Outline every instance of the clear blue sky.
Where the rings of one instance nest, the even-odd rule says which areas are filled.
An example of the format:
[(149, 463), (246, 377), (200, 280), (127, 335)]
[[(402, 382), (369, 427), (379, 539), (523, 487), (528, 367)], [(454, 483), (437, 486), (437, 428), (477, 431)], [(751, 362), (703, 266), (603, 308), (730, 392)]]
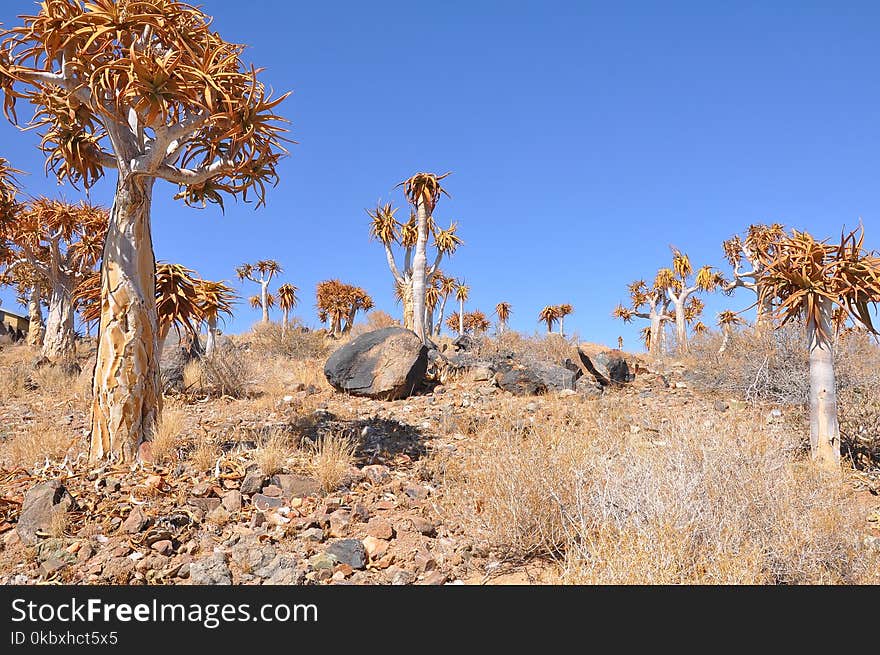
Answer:
[[(543, 305), (570, 302), (576, 309), (565, 325), (584, 340), (614, 343), (619, 334), (634, 348), (639, 324), (626, 326), (609, 316), (631, 279), (650, 276), (669, 260), (669, 243), (688, 251), (694, 264), (724, 265), (719, 242), (753, 222), (778, 221), (828, 237), (864, 218), (870, 247), (880, 245), (878, 30), (880, 6), (867, 2), (533, 2), (380, 2), (296, 3), (285, 0), (206, 0), (201, 4), (225, 38), (250, 44), (249, 60), (267, 68), (263, 78), (277, 90), (294, 92), (282, 107), (298, 143), (280, 167), (281, 182), (263, 209), (229, 201), (225, 216), (218, 209), (194, 210), (170, 200), (176, 188), (163, 182), (156, 186), (153, 225), (157, 258), (186, 264), (210, 279), (234, 279), (233, 267), (245, 261), (274, 257), (285, 266), (284, 280), (301, 287), (298, 314), (315, 326), (314, 289), (318, 281), (334, 276), (368, 289), (381, 309), (399, 315), (381, 245), (369, 241), (365, 209), (381, 199), (403, 203), (395, 184), (416, 171), (454, 172), (434, 216), (442, 223), (457, 219), (465, 245), (443, 269), (467, 280), (471, 287), (470, 307), (489, 312), (501, 299), (513, 303), (512, 327), (529, 333), (541, 329), (535, 317)], [(0, 154), (31, 173), (26, 182), (29, 192), (80, 198), (78, 191), (45, 178), (35, 135), (0, 124)], [(725, 307), (741, 308), (752, 302), (746, 294), (707, 300), (706, 323)], [(0, 21), (8, 25), (34, 5), (28, 0), (6, 0), (0, 10)], [(247, 329), (259, 316), (243, 302), (228, 329)], [(91, 192), (95, 201), (109, 203), (114, 181), (108, 178)], [(3, 290), (4, 306), (15, 300)]]

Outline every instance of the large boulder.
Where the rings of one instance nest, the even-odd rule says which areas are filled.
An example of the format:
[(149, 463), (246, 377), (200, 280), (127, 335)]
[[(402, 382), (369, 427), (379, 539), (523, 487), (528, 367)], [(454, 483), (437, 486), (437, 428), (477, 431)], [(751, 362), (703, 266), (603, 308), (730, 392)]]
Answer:
[(622, 350), (616, 350), (604, 351), (589, 357), (579, 346), (578, 353), (583, 368), (594, 377), (597, 382), (604, 386), (612, 385), (619, 386), (632, 381), (634, 376), (630, 371)]
[(39, 540), (38, 532), (47, 532), (51, 527), (56, 514), (67, 512), (75, 508), (75, 503), (73, 499), (59, 480), (52, 480), (35, 485), (25, 493), (16, 529), (23, 544), (30, 546), (35, 545)]
[(404, 398), (410, 395), (425, 378), (428, 362), (428, 349), (412, 331), (399, 327), (388, 327), (362, 334), (333, 353), (325, 364), (324, 373), (329, 383), (337, 390), (359, 396), (389, 400)]
[(580, 370), (574, 371), (567, 367), (544, 362), (540, 362), (531, 364), (532, 370), (548, 389), (559, 391), (566, 390), (575, 390), (577, 381), (581, 377), (582, 373)]
[(522, 363), (506, 360), (495, 364), (497, 371), (494, 380), (498, 387), (517, 396), (541, 395), (547, 392), (548, 386), (534, 369)]

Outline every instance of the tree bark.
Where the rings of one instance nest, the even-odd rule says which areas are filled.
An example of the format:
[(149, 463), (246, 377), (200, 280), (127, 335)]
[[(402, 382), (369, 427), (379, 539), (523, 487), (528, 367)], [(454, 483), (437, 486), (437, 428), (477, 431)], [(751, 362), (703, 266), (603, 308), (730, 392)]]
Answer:
[(560, 324), (560, 332), (559, 330), (560, 335), (564, 337), (564, 316), (561, 316), (559, 320)]
[(772, 317), (773, 311), (772, 300), (769, 296), (763, 297), (759, 294), (757, 303), (755, 327), (759, 333), (764, 331), (769, 328), (772, 328)]
[(263, 324), (269, 322), (268, 293), (268, 281), (261, 280), (261, 297), (262, 319)]
[(505, 321), (499, 319), (496, 331), (498, 336), (503, 335), (503, 334), (505, 330)]
[(206, 341), (206, 357), (212, 357), (216, 347), (216, 335), (217, 321), (216, 317), (211, 317), (207, 319), (208, 331)]
[(722, 329), (722, 342), (718, 352), (719, 354), (723, 354), (726, 350), (729, 344), (732, 329), (730, 325), (725, 325)]
[(439, 336), (442, 328), (445, 311), (445, 308), (448, 297), (448, 294), (443, 296), (441, 303), (440, 309), (439, 316), (434, 328), (434, 335)]
[(676, 341), (677, 351), (679, 355), (685, 355), (688, 351), (687, 325), (684, 306), (686, 298), (683, 293), (682, 296), (678, 301), (674, 303), (675, 309), (676, 337)]
[(402, 288), (403, 320), (404, 328), (414, 331), (414, 307), (412, 281), (411, 278), (405, 277)]
[(464, 334), (464, 300), (460, 298), (460, 305), (458, 318), (459, 320), (459, 335)]
[(413, 261), (412, 284), (413, 308), (413, 319), (414, 323), (413, 330), (422, 342), (426, 342), (428, 336), (425, 331), (425, 292), (427, 257), (426, 253), (428, 237), (428, 213), (423, 199), (419, 198), (417, 206), (417, 228), (418, 232)]
[(43, 343), (42, 355), (53, 362), (59, 361), (73, 356), (75, 351), (74, 313), (72, 298), (73, 288), (73, 281), (72, 277), (61, 272), (51, 280), (51, 289), (49, 307), (45, 335)]
[[(289, 323), (289, 309), (284, 309), (282, 313), (282, 319), (281, 334), (283, 338), (287, 331)], [(216, 326), (216, 320), (215, 323)]]
[(807, 325), (807, 335), (809, 346), (810, 384), (810, 432), (811, 454), (815, 463), (824, 468), (837, 469), (840, 464), (840, 435), (837, 410), (836, 383), (833, 362), (833, 354), (830, 336), (832, 332), (831, 318), (832, 304), (830, 300), (822, 298), (818, 300), (818, 325), (814, 317), (809, 317)]
[(127, 462), (136, 458), (141, 443), (150, 439), (160, 414), (162, 402), (157, 353), (158, 343), (155, 291), (155, 263), (150, 226), (150, 215), (153, 178), (120, 173), (104, 246), (101, 273), (101, 315), (98, 336), (97, 360), (94, 373), (89, 459), (93, 461), (113, 456)]
[(41, 347), (44, 342), (45, 331), (41, 307), (41, 287), (36, 283), (31, 289), (28, 301), (29, 325), (27, 341), (30, 346)]
[(656, 313), (652, 313), (650, 317), (650, 338), (649, 353), (653, 358), (662, 357), (662, 335), (664, 331), (662, 317)]

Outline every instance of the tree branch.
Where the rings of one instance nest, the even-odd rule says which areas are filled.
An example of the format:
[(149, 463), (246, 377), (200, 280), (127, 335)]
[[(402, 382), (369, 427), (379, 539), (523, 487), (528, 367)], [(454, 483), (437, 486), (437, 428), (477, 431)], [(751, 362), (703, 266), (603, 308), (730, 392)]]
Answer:
[(131, 169), (133, 173), (151, 174), (171, 182), (186, 186), (198, 185), (213, 178), (233, 170), (235, 164), (230, 160), (218, 160), (209, 165), (194, 169), (188, 169), (161, 163), (153, 172), (149, 167), (149, 159), (146, 155), (133, 160)]
[(395, 263), (393, 253), (389, 244), (384, 242), (383, 243), (386, 254), (387, 261), (390, 269), (397, 282), (402, 284), (404, 281)]

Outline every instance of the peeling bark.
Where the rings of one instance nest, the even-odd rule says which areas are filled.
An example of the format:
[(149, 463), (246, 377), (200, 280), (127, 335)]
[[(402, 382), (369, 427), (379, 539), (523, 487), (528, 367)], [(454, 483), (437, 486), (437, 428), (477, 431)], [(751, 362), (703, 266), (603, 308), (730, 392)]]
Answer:
[(73, 277), (62, 273), (52, 278), (48, 315), (42, 352), (43, 356), (54, 362), (72, 357), (75, 351), (74, 312), (72, 297), (74, 282)]
[[(211, 317), (207, 319), (208, 331), (206, 341), (206, 356), (211, 357), (215, 351), (216, 345), (217, 317)], [(285, 321), (282, 330), (286, 327), (286, 319)]]
[(89, 459), (93, 461), (112, 456), (128, 461), (136, 457), (141, 443), (151, 438), (162, 404), (158, 359), (157, 313), (155, 295), (155, 265), (150, 226), (150, 213), (153, 178), (120, 174), (103, 252), (101, 275), (101, 297), (102, 309), (98, 337), (98, 350), (94, 376)]
[(260, 280), (261, 288), (261, 297), (262, 319), (262, 323), (268, 323), (270, 319), (269, 318), (268, 295), (268, 290), (269, 280)]
[(414, 331), (414, 305), (412, 283), (411, 279), (407, 278), (404, 278), (402, 292), (403, 318), (404, 328), (409, 329)]
[(27, 338), (27, 343), (31, 346), (40, 347), (44, 344), (45, 331), (41, 307), (41, 289), (39, 285), (35, 284), (31, 289), (28, 299), (29, 326)]

